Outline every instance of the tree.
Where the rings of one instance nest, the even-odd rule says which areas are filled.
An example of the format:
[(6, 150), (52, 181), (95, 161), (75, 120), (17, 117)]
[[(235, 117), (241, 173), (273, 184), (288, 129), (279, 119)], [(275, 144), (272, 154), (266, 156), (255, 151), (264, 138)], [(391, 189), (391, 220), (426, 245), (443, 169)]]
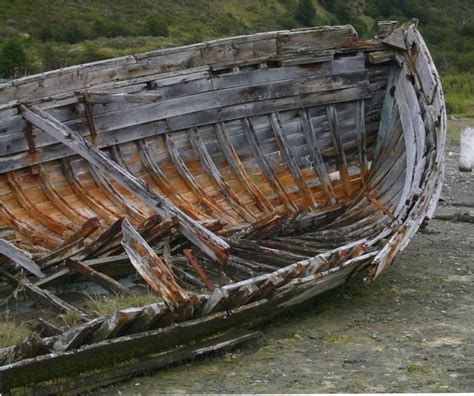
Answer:
[(301, 25), (307, 27), (314, 26), (316, 21), (316, 17), (317, 15), (315, 7), (312, 0), (299, 0), (295, 12), (295, 20)]
[(26, 57), (25, 52), (23, 46), (21, 42), (18, 38), (11, 38), (6, 41), (1, 50), (0, 55), (0, 75), (4, 78), (8, 78), (12, 77), (14, 68), (18, 67), (20, 70), (25, 68), (26, 64)]

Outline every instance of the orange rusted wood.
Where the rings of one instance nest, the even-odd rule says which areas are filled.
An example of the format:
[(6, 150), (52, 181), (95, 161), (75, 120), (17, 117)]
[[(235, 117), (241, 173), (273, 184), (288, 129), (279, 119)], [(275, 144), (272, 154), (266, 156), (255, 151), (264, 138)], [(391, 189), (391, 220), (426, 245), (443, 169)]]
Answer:
[(166, 265), (155, 252), (132, 226), (128, 220), (124, 219), (122, 226), (122, 245), (129, 256), (132, 264), (145, 281), (163, 300), (167, 304), (174, 309), (178, 309), (189, 300), (188, 293), (178, 285), (171, 270)]
[(211, 281), (210, 283), (210, 281), (205, 273), (189, 249), (185, 249), (184, 248), (183, 253), (196, 272), (205, 284), (209, 291), (214, 291), (215, 287)]

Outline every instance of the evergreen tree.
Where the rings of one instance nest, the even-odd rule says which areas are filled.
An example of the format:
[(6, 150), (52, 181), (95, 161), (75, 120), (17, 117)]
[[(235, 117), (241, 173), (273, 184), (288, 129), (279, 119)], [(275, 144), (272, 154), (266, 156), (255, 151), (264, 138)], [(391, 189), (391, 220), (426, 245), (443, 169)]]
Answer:
[(296, 22), (303, 26), (307, 27), (314, 26), (316, 21), (316, 16), (317, 16), (315, 7), (312, 0), (299, 0), (296, 9), (295, 14), (295, 18)]
[(25, 68), (26, 62), (26, 57), (25, 52), (23, 46), (21, 42), (18, 38), (11, 38), (6, 41), (1, 50), (0, 55), (0, 76), (4, 78), (8, 78), (12, 77), (14, 68), (17, 67), (21, 70)]

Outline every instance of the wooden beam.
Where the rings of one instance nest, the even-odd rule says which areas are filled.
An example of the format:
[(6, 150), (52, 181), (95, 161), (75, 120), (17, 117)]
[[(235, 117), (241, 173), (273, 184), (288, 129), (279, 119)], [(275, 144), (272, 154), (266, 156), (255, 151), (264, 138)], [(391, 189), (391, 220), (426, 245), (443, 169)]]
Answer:
[(174, 278), (172, 271), (166, 265), (155, 252), (132, 226), (127, 219), (124, 219), (122, 226), (122, 244), (126, 252), (129, 256), (132, 264), (145, 281), (163, 300), (167, 305), (177, 310), (190, 300), (186, 291), (180, 287)]
[(313, 165), (320, 181), (321, 187), (325, 193), (328, 204), (332, 204), (336, 201), (335, 194), (332, 187), (331, 181), (328, 175), (326, 165), (322, 157), (321, 151), (319, 147), (317, 136), (307, 109), (303, 109), (299, 111), (299, 117), (301, 122), (301, 126), (307, 143), (310, 149), (310, 154)]
[(247, 172), (245, 167), (241, 161), (237, 152), (233, 146), (223, 121), (219, 123), (215, 124), (216, 135), (221, 148), (231, 169), (236, 175), (249, 194), (254, 198), (255, 202), (264, 213), (274, 213), (274, 208), (270, 202), (260, 190)]
[(290, 145), (287, 139), (278, 113), (276, 112), (271, 114), (271, 126), (276, 138), (277, 143), (285, 159), (288, 168), (300, 191), (303, 195), (304, 199), (308, 205), (314, 208), (317, 206), (316, 202), (309, 187), (308, 186), (293, 154), (291, 150)]
[(249, 222), (255, 221), (255, 216), (247, 209), (245, 205), (224, 179), (220, 171), (214, 162), (206, 146), (201, 137), (197, 128), (192, 128), (189, 133), (189, 137), (195, 154), (198, 158), (202, 166), (213, 180), (221, 194), (237, 212), (241, 215), (243, 219)]
[(0, 238), (0, 254), (1, 254), (7, 257), (17, 265), (24, 269), (30, 273), (35, 275), (38, 277), (43, 278), (46, 276), (41, 270), (39, 266), (31, 259), (31, 255), (27, 252), (18, 248), (10, 242)]
[(261, 169), (279, 196), (284, 206), (291, 212), (297, 212), (298, 209), (291, 200), (280, 183), (263, 150), (257, 138), (256, 132), (250, 118), (245, 118), (243, 121), (244, 128), (243, 128), (245, 137), (250, 148)]
[(330, 105), (326, 106), (327, 117), (328, 121), (330, 135), (332, 140), (334, 149), (336, 154), (336, 159), (338, 166), (345, 194), (349, 197), (352, 195), (352, 191), (349, 172), (341, 135), (341, 131), (339, 127), (337, 112), (335, 105)]
[(133, 294), (131, 291), (123, 286), (118, 282), (106, 275), (100, 272), (95, 270), (81, 261), (71, 259), (67, 259), (66, 262), (68, 266), (80, 274), (86, 277), (105, 289), (116, 295), (129, 296)]
[(106, 154), (46, 112), (35, 107), (29, 108), (24, 105), (20, 106), (22, 115), (29, 121), (67, 146), (89, 162), (100, 169), (145, 202), (159, 214), (165, 217), (176, 216), (179, 220), (180, 230), (186, 237), (212, 259), (224, 264), (228, 256), (227, 251), (229, 247), (222, 238), (209, 231), (180, 210), (165, 198), (152, 191), (146, 183), (125, 170), (109, 158)]

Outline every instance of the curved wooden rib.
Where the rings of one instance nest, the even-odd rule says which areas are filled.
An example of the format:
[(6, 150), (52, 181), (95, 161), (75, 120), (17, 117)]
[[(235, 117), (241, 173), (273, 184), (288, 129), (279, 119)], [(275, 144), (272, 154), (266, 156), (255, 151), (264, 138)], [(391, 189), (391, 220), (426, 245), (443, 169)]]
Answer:
[(29, 199), (25, 194), (19, 184), (15, 176), (14, 172), (10, 172), (6, 174), (6, 180), (14, 195), (18, 202), (25, 210), (30, 216), (41, 224), (45, 227), (58, 235), (62, 238), (65, 232), (74, 228), (69, 224), (66, 225), (56, 220), (49, 215), (43, 212), (32, 202)]
[(125, 213), (137, 222), (139, 223), (143, 221), (146, 217), (141, 211), (134, 206), (132, 202), (126, 199), (109, 180), (105, 177), (101, 171), (96, 168), (91, 164), (88, 164), (89, 172), (95, 183), (105, 192), (107, 196), (113, 203), (122, 213)]
[(327, 105), (326, 108), (329, 130), (336, 156), (336, 159), (343, 187), (345, 193), (349, 198), (352, 194), (352, 188), (349, 174), (348, 167), (340, 131), (338, 122), (337, 111), (334, 105)]
[(249, 117), (242, 120), (244, 126), (243, 130), (248, 144), (261, 169), (280, 198), (286, 208), (291, 212), (298, 212), (298, 209), (289, 197), (284, 189), (281, 185), (266, 157), (258, 141), (254, 127)]
[(150, 176), (159, 189), (176, 205), (187, 214), (194, 219), (209, 218), (209, 216), (204, 214), (196, 208), (193, 207), (187, 203), (169, 182), (154, 159), (149, 147), (144, 140), (138, 140), (136, 143), (137, 145), (141, 161)]
[(94, 211), (100, 216), (110, 225), (114, 223), (114, 222), (119, 216), (112, 212), (107, 208), (105, 207), (90, 194), (86, 190), (75, 176), (71, 166), (70, 159), (64, 157), (61, 162), (63, 172), (71, 187), (76, 194)]
[(322, 157), (321, 151), (320, 151), (316, 134), (307, 109), (299, 110), (300, 124), (304, 134), (307, 143), (310, 147), (310, 154), (312, 163), (326, 197), (328, 204), (336, 203), (336, 196), (333, 190), (331, 181), (328, 175), (327, 169)]
[(48, 173), (44, 171), (44, 166), (38, 165), (39, 172), (38, 174), (39, 178), (39, 182), (45, 194), (65, 216), (73, 220), (76, 224), (80, 224), (88, 220), (88, 218), (82, 215), (71, 207), (70, 207), (68, 203), (57, 191), (50, 179)]
[(214, 201), (198, 184), (184, 162), (172, 138), (168, 134), (166, 137), (166, 142), (167, 150), (172, 162), (180, 175), (186, 184), (194, 193), (202, 203), (206, 207), (215, 215), (221, 216), (230, 223), (235, 223), (235, 219), (234, 219), (226, 213), (226, 210), (216, 203)]
[(258, 207), (267, 214), (273, 214), (275, 209), (270, 202), (260, 190), (247, 172), (230, 140), (224, 124), (218, 122), (215, 126), (216, 135), (221, 148), (231, 169), (238, 178), (247, 191), (254, 199)]
[(281, 121), (278, 113), (271, 113), (271, 126), (276, 138), (277, 143), (287, 163), (288, 168), (300, 191), (303, 195), (303, 199), (305, 200), (307, 205), (313, 208), (317, 208), (317, 204), (312, 193), (307, 184), (294, 157), (283, 129)]
[(248, 210), (224, 179), (221, 173), (215, 164), (199, 134), (197, 128), (193, 128), (189, 133), (189, 137), (195, 154), (198, 158), (202, 166), (207, 172), (217, 186), (220, 193), (228, 202), (246, 221), (251, 222), (255, 221), (256, 217)]
[(362, 180), (366, 180), (368, 173), (367, 145), (367, 141), (365, 125), (365, 108), (364, 99), (356, 102), (356, 125), (357, 143), (359, 155), (359, 163), (361, 171), (361, 176)]
[(47, 233), (35, 226), (28, 223), (22, 221), (16, 216), (8, 210), (8, 208), (0, 201), (0, 211), (3, 212), (3, 217), (9, 221), (13, 226), (16, 232), (21, 235), (28, 240), (32, 241), (33, 243), (48, 249), (55, 249), (63, 243), (63, 240), (59, 238), (53, 234)]

